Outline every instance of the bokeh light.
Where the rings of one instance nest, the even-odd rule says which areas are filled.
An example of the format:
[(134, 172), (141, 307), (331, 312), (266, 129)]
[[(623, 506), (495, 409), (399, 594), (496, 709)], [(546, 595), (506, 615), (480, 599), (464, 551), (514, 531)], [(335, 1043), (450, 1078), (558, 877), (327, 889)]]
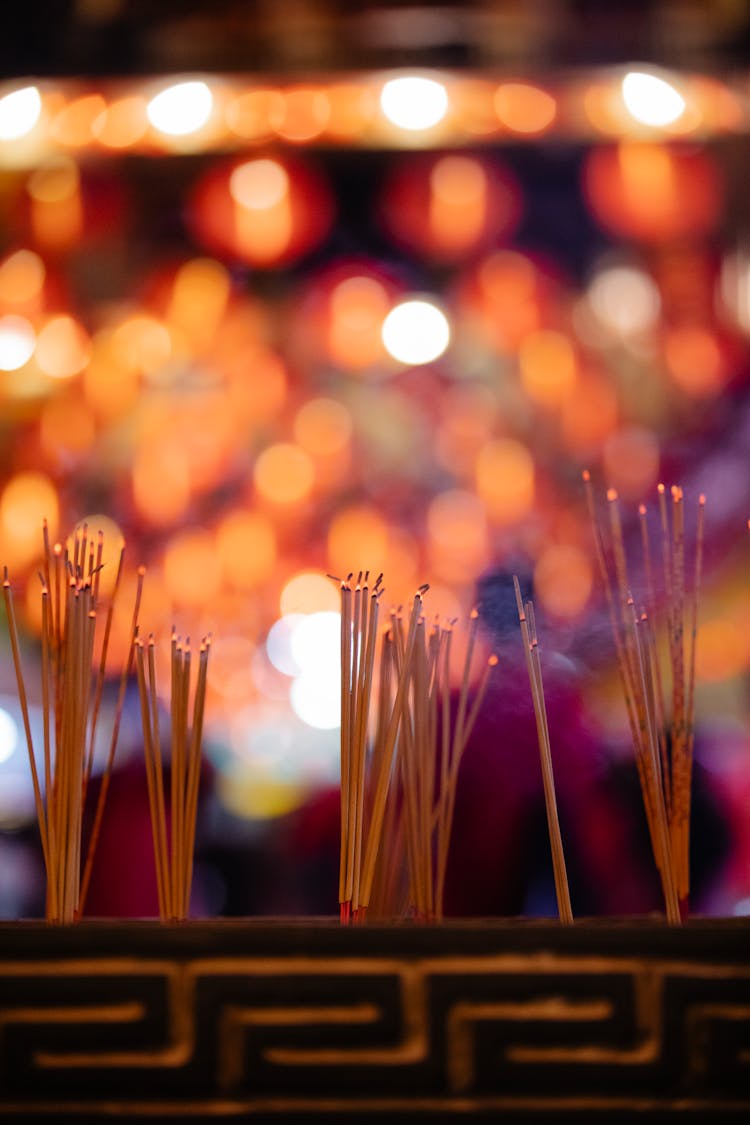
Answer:
[(652, 431), (644, 427), (628, 426), (614, 432), (604, 443), (602, 461), (609, 485), (617, 490), (621, 497), (628, 500), (639, 500), (657, 483), (660, 467), (660, 452), (658, 440)]
[(330, 293), (327, 339), (327, 349), (332, 360), (344, 369), (357, 372), (371, 367), (384, 358), (384, 347), (381, 330), (389, 309), (389, 297), (384, 285), (374, 278), (363, 276), (351, 276), (338, 283)]
[(552, 616), (563, 619), (575, 619), (581, 615), (590, 597), (593, 584), (593, 574), (590, 554), (573, 545), (551, 544), (539, 554), (534, 570), (534, 584), (535, 596), (543, 608)]
[(625, 265), (611, 265), (598, 271), (589, 285), (587, 296), (594, 313), (602, 324), (613, 333), (625, 338), (652, 331), (658, 323), (661, 301), (658, 288), (653, 279), (644, 270)]
[(4, 95), (0, 100), (0, 141), (7, 142), (13, 141), (25, 136), (33, 130), (40, 117), (42, 105), (39, 89), (32, 85), (20, 88)]
[(536, 135), (544, 133), (554, 122), (557, 110), (555, 99), (547, 92), (528, 83), (516, 82), (504, 82), (497, 88), (494, 98), (495, 111), (501, 123), (508, 129), (519, 134)]
[(309, 457), (301, 447), (293, 443), (281, 442), (267, 446), (259, 455), (254, 468), (254, 482), (259, 495), (264, 499), (275, 505), (294, 505), (310, 496), (314, 483), (314, 467)]
[(14, 755), (19, 743), (19, 732), (17, 724), (11, 713), (4, 707), (0, 707), (0, 764), (7, 762)]
[(172, 537), (165, 551), (163, 563), (164, 580), (169, 595), (178, 605), (197, 608), (210, 604), (220, 589), (221, 581), (221, 563), (216, 551), (214, 537), (209, 531), (201, 529), (186, 529)]
[(328, 558), (332, 573), (344, 576), (351, 571), (369, 570), (375, 573), (385, 570), (388, 559), (389, 536), (387, 523), (374, 507), (364, 504), (356, 504), (342, 507), (331, 520), (328, 531)]
[(171, 85), (153, 96), (147, 106), (147, 117), (152, 126), (160, 132), (172, 137), (182, 137), (197, 132), (208, 122), (213, 108), (213, 98), (210, 89), (206, 83), (200, 80), (191, 80)]
[(51, 479), (43, 473), (31, 470), (17, 473), (8, 480), (0, 494), (0, 532), (4, 564), (11, 568), (15, 566), (23, 567), (42, 553), (42, 523), (46, 519), (51, 540), (55, 540), (59, 523), (59, 503), (57, 491)]
[(253, 589), (268, 580), (277, 562), (277, 543), (273, 524), (264, 514), (238, 508), (226, 513), (216, 528), (216, 548), (222, 567), (225, 579), (239, 590)]
[(398, 362), (412, 366), (430, 363), (439, 358), (446, 350), (450, 342), (450, 328), (448, 320), (440, 308), (433, 302), (417, 298), (412, 298), (399, 303), (388, 314), (382, 326), (382, 339), (388, 353)]
[(338, 589), (329, 577), (318, 571), (303, 571), (296, 574), (286, 582), (281, 591), (279, 603), (282, 616), (338, 611), (339, 597)]
[(528, 514), (533, 504), (535, 493), (535, 473), (533, 459), (527, 447), (517, 440), (509, 438), (496, 438), (482, 445), (477, 452), (475, 467), (476, 491), (486, 505), (491, 521), (500, 525), (512, 524)]
[(28, 362), (35, 350), (37, 337), (32, 324), (25, 318), (12, 314), (0, 317), (0, 370), (8, 372), (20, 369)]
[(569, 398), (575, 390), (577, 381), (577, 362), (574, 350), (568, 337), (562, 333), (551, 330), (543, 330), (528, 334), (521, 343), (518, 358), (522, 384), (529, 397), (541, 406), (553, 408), (558, 406)]
[(84, 328), (73, 317), (66, 315), (51, 317), (40, 331), (37, 338), (35, 357), (39, 368), (46, 374), (55, 379), (66, 379), (80, 373), (88, 363), (91, 353), (90, 339)]
[(654, 74), (640, 71), (630, 71), (622, 80), (622, 92), (623, 100), (628, 111), (636, 121), (647, 126), (660, 127), (672, 124), (678, 120), (685, 110), (685, 100), (670, 82)]
[(448, 94), (444, 85), (434, 79), (421, 76), (403, 76), (391, 79), (384, 84), (380, 97), (380, 104), (383, 113), (388, 120), (399, 128), (409, 131), (422, 131), (434, 128), (444, 117), (448, 109)]
[(11, 253), (0, 262), (0, 303), (14, 305), (25, 305), (40, 297), (46, 279), (46, 268), (40, 256), (33, 251), (25, 248)]

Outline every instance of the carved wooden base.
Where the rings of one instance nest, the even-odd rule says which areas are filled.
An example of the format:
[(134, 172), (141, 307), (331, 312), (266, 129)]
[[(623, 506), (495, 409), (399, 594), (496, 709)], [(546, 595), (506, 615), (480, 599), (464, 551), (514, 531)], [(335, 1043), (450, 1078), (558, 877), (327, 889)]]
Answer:
[(750, 1121), (750, 924), (746, 921), (693, 921), (679, 929), (651, 920), (580, 923), (565, 929), (552, 922), (488, 921), (427, 927), (412, 926), (343, 928), (326, 920), (159, 924), (88, 923), (64, 929), (31, 922), (0, 925), (0, 1120), (249, 1121), (255, 1122), (452, 1121), (469, 1113), (491, 1120), (569, 1122), (736, 1118)]

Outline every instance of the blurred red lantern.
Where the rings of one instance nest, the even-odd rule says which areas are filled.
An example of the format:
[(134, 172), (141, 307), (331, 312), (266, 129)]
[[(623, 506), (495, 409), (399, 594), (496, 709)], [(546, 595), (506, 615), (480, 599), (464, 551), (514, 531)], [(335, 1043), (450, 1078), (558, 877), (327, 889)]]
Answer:
[(592, 213), (601, 226), (615, 234), (648, 243), (657, 243), (706, 233), (714, 227), (719, 217), (723, 194), (719, 170), (710, 155), (703, 150), (648, 143), (624, 142), (616, 145), (593, 148), (587, 156), (583, 171), (584, 191)]
[(510, 235), (517, 227), (522, 211), (522, 195), (520, 186), (510, 171), (496, 160), (465, 153), (442, 153), (412, 156), (397, 162), (385, 184), (380, 204), (383, 227), (394, 241), (409, 250), (437, 261), (450, 262), (462, 260)]
[(195, 235), (200, 242), (214, 253), (243, 261), (258, 268), (273, 268), (296, 260), (321, 242), (327, 235), (333, 219), (333, 201), (325, 181), (310, 164), (295, 157), (273, 155), (234, 161), (213, 166), (195, 187), (189, 207), (190, 221)]

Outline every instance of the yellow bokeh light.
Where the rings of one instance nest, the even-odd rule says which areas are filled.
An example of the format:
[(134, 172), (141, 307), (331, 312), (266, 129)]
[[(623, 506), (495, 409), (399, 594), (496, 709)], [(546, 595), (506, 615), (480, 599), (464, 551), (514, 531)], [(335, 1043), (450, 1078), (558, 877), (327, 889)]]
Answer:
[(163, 566), (164, 580), (168, 593), (177, 605), (193, 608), (199, 608), (208, 604), (216, 597), (221, 587), (222, 569), (213, 535), (204, 529), (189, 529), (176, 535), (170, 540), (164, 555)]
[(569, 339), (561, 333), (551, 330), (543, 330), (530, 334), (522, 340), (518, 358), (522, 385), (531, 399), (541, 405), (552, 408), (557, 407), (571, 396), (576, 387), (577, 377), (577, 364), (574, 349)]
[(57, 536), (59, 520), (59, 504), (57, 492), (53, 483), (46, 475), (35, 471), (24, 471), (12, 476), (0, 495), (0, 529), (3, 562), (10, 567), (27, 565), (42, 552), (42, 524), (46, 518), (51, 541)]
[(148, 127), (147, 108), (146, 98), (136, 95), (121, 98), (111, 102), (93, 124), (93, 131), (99, 143), (108, 148), (119, 150), (128, 148), (138, 143), (144, 136)]
[(80, 239), (83, 229), (83, 206), (81, 197), (79, 169), (70, 157), (62, 157), (38, 168), (29, 176), (26, 187), (31, 203), (31, 224), (34, 238), (39, 245), (53, 249), (70, 247)]
[(608, 482), (625, 499), (637, 500), (656, 484), (659, 473), (660, 461), (660, 453), (658, 439), (650, 430), (636, 426), (623, 428), (612, 434), (604, 444), (602, 460)]
[(591, 562), (588, 554), (574, 545), (554, 544), (545, 549), (537, 560), (534, 572), (534, 583), (535, 595), (541, 606), (550, 614), (561, 619), (573, 619), (579, 616), (585, 608), (591, 594), (593, 579)]
[(96, 124), (106, 109), (104, 98), (99, 94), (89, 94), (75, 99), (63, 107), (51, 123), (50, 132), (56, 142), (71, 148), (78, 148), (89, 144), (95, 137)]
[(154, 317), (141, 314), (129, 317), (112, 331), (111, 346), (119, 363), (135, 371), (150, 375), (154, 374), (167, 364), (172, 354), (172, 337), (167, 327)]
[(133, 498), (137, 509), (142, 518), (155, 525), (167, 525), (181, 518), (187, 509), (190, 499), (190, 469), (183, 449), (176, 443), (163, 440), (155, 440), (143, 444), (135, 450), (132, 469)]
[(95, 422), (91, 408), (77, 396), (58, 395), (50, 398), (43, 407), (39, 423), (40, 442), (43, 449), (48, 455), (59, 460), (64, 464), (72, 457), (79, 457), (91, 450), (96, 434)]
[(485, 443), (478, 451), (475, 466), (476, 491), (487, 506), (488, 513), (492, 521), (501, 525), (517, 522), (528, 514), (533, 504), (535, 491), (535, 476), (533, 460), (527, 448), (515, 439), (498, 438)]
[(439, 577), (448, 581), (461, 582), (471, 581), (487, 563), (489, 551), (487, 512), (483, 501), (474, 494), (463, 490), (453, 489), (439, 494), (430, 502), (427, 512), (427, 523), (431, 568)]
[(272, 123), (275, 131), (282, 139), (295, 143), (309, 142), (321, 134), (329, 121), (331, 111), (328, 96), (324, 90), (314, 87), (301, 86), (287, 90), (283, 96), (283, 112)]
[(281, 591), (279, 603), (281, 615), (286, 616), (292, 614), (309, 614), (323, 612), (338, 612), (340, 607), (338, 587), (323, 572), (313, 571), (302, 571), (287, 581)]
[(587, 458), (598, 452), (600, 446), (616, 429), (618, 422), (618, 405), (617, 394), (610, 380), (605, 377), (587, 373), (580, 380), (576, 394), (562, 404), (561, 420), (563, 437), (567, 448), (571, 453)]
[(725, 380), (725, 369), (722, 354), (715, 335), (709, 328), (696, 324), (686, 324), (670, 328), (666, 333), (664, 345), (664, 356), (668, 371), (675, 383), (689, 395), (698, 399), (709, 397), (722, 391)]
[(26, 249), (20, 249), (9, 255), (0, 263), (0, 302), (4, 304), (21, 305), (32, 301), (40, 295), (44, 285), (46, 276), (46, 268), (40, 256), (33, 251)]
[(254, 480), (257, 491), (266, 500), (279, 505), (293, 505), (307, 498), (311, 492), (314, 484), (314, 469), (308, 454), (298, 445), (281, 441), (268, 447), (258, 457), (254, 470)]
[(234, 168), (229, 178), (229, 190), (232, 197), (241, 207), (256, 211), (270, 210), (283, 200), (289, 193), (289, 177), (284, 167), (276, 161), (268, 158), (261, 158), (248, 161)]
[(91, 341), (85, 330), (72, 316), (60, 315), (50, 319), (41, 330), (38, 335), (35, 355), (38, 366), (48, 376), (58, 379), (70, 378), (83, 370), (91, 358)]
[(230, 295), (231, 283), (227, 269), (216, 260), (199, 258), (185, 263), (176, 274), (166, 318), (170, 327), (177, 328), (196, 349), (206, 348), (212, 341), (227, 308)]
[(432, 169), (430, 177), (429, 222), (431, 237), (436, 247), (442, 251), (456, 251), (473, 246), (484, 230), (487, 214), (488, 178), (484, 168), (477, 160), (462, 155), (451, 155), (440, 158)]
[(713, 618), (699, 625), (696, 640), (696, 677), (701, 681), (718, 682), (735, 677), (744, 671), (748, 665), (747, 630), (744, 622), (722, 618)]
[(102, 418), (111, 419), (125, 414), (135, 403), (139, 390), (139, 371), (124, 362), (120, 350), (114, 343), (114, 333), (108, 330), (100, 330), (93, 338), (91, 360), (83, 374), (83, 389), (86, 400)]
[(331, 359), (345, 369), (360, 370), (372, 366), (385, 357), (385, 351), (381, 335), (382, 326), (389, 309), (389, 298), (384, 286), (374, 279), (366, 277), (350, 277), (339, 283), (331, 292), (327, 340), (327, 347)]
[(242, 138), (255, 140), (269, 135), (272, 131), (272, 122), (280, 120), (284, 113), (284, 104), (283, 95), (279, 90), (260, 88), (245, 91), (234, 98), (228, 103), (226, 110), (226, 120), (228, 128), (234, 133)]
[(276, 537), (272, 523), (264, 514), (238, 509), (227, 514), (218, 525), (216, 532), (216, 547), (226, 581), (240, 590), (252, 589), (266, 581), (271, 576), (277, 560)]
[(505, 82), (496, 89), (494, 100), (495, 111), (501, 123), (514, 132), (531, 135), (545, 132), (552, 124), (556, 116), (557, 110), (555, 99), (549, 94), (539, 88), (526, 83)]
[(343, 577), (350, 571), (369, 570), (374, 572), (385, 570), (388, 559), (389, 537), (387, 524), (374, 508), (363, 504), (342, 508), (332, 519), (328, 534), (328, 559), (332, 572)]
[(351, 414), (343, 404), (332, 398), (318, 397), (308, 400), (298, 411), (293, 422), (294, 436), (301, 447), (313, 457), (327, 457), (334, 456), (347, 448), (351, 438), (353, 426)]

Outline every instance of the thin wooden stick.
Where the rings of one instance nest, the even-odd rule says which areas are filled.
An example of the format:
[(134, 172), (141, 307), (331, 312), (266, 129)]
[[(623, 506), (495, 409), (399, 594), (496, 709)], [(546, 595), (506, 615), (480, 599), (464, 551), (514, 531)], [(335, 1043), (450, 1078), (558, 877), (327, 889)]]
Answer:
[(546, 810), (558, 911), (561, 922), (566, 925), (571, 924), (573, 919), (567, 874), (559, 822), (552, 764), (549, 732), (541, 667), (532, 601), (523, 602), (518, 578), (514, 575), (514, 587), (536, 722)]

